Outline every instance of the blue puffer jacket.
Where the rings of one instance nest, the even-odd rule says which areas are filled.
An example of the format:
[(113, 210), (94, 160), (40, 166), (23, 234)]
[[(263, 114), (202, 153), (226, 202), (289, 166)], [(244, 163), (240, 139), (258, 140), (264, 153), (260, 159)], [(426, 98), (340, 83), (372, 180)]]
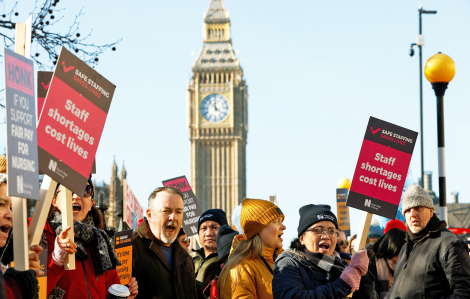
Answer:
[(297, 252), (291, 250), (287, 250), (282, 253), (276, 261), (274, 267), (273, 288), (273, 295), (274, 299), (318, 299), (327, 298), (338, 299), (346, 298), (351, 292), (351, 287), (345, 281), (338, 277), (332, 277), (325, 271), (314, 265)]

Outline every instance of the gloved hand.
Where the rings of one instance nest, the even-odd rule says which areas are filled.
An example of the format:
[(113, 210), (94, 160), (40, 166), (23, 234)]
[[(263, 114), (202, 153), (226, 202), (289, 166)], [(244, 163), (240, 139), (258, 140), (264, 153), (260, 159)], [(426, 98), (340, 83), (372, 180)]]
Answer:
[(353, 292), (359, 289), (361, 277), (365, 275), (368, 270), (369, 259), (367, 255), (367, 251), (364, 249), (359, 251), (355, 254), (351, 260), (351, 262), (347, 268), (343, 271), (340, 277), (342, 279), (351, 287)]
[(70, 226), (63, 230), (62, 232), (56, 239), (55, 243), (54, 244), (54, 250), (52, 254), (52, 258), (55, 264), (59, 266), (63, 266), (64, 264), (65, 257), (70, 253), (71, 254), (75, 253), (77, 247), (75, 243), (70, 240), (67, 236), (67, 232), (72, 228)]

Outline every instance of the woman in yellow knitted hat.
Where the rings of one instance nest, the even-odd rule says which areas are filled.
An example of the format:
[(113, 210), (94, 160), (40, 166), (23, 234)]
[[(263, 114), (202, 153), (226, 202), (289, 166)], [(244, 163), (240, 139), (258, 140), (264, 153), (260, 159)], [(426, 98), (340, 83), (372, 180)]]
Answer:
[(232, 252), (227, 263), (221, 272), (219, 284), (220, 299), (243, 298), (273, 298), (272, 291), (273, 267), (274, 261), (282, 249), (282, 238), (283, 232), (286, 228), (283, 224), (284, 216), (282, 212), (277, 206), (266, 200), (252, 199), (245, 198), (242, 204), (242, 208), (240, 220), (244, 235), (235, 236), (232, 247)]

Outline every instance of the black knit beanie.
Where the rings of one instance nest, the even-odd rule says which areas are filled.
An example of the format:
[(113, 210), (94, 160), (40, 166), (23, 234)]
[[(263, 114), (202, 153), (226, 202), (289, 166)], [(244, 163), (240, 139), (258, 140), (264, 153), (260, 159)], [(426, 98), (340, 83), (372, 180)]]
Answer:
[(181, 227), (179, 232), (177, 236), (178, 239), (179, 237), (186, 234), (183, 228), (184, 227)]
[(317, 222), (322, 221), (331, 221), (335, 226), (338, 230), (338, 222), (336, 217), (332, 211), (331, 213), (331, 207), (328, 205), (318, 205), (311, 204), (301, 207), (299, 210), (300, 220), (299, 218), (298, 235), (299, 237), (304, 233), (306, 229)]
[(203, 222), (210, 220), (217, 222), (221, 226), (227, 224), (228, 224), (225, 211), (224, 211), (220, 209), (209, 209), (204, 212), (200, 217), (198, 221), (198, 233), (200, 227)]

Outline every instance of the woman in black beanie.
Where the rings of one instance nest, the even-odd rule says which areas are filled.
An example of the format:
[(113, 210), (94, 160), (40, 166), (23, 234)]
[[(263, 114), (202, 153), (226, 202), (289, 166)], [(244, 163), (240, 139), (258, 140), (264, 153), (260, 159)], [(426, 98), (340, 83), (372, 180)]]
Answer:
[(369, 260), (365, 250), (361, 250), (353, 257), (349, 266), (341, 260), (335, 249), (339, 232), (337, 219), (328, 205), (316, 205), (310, 204), (299, 209), (300, 216), (298, 230), (298, 238), (293, 241), (297, 250), (286, 250), (277, 259), (274, 266), (273, 289), (273, 295), (275, 299), (310, 298), (346, 298), (351, 292), (358, 291), (362, 276), (367, 273)]

